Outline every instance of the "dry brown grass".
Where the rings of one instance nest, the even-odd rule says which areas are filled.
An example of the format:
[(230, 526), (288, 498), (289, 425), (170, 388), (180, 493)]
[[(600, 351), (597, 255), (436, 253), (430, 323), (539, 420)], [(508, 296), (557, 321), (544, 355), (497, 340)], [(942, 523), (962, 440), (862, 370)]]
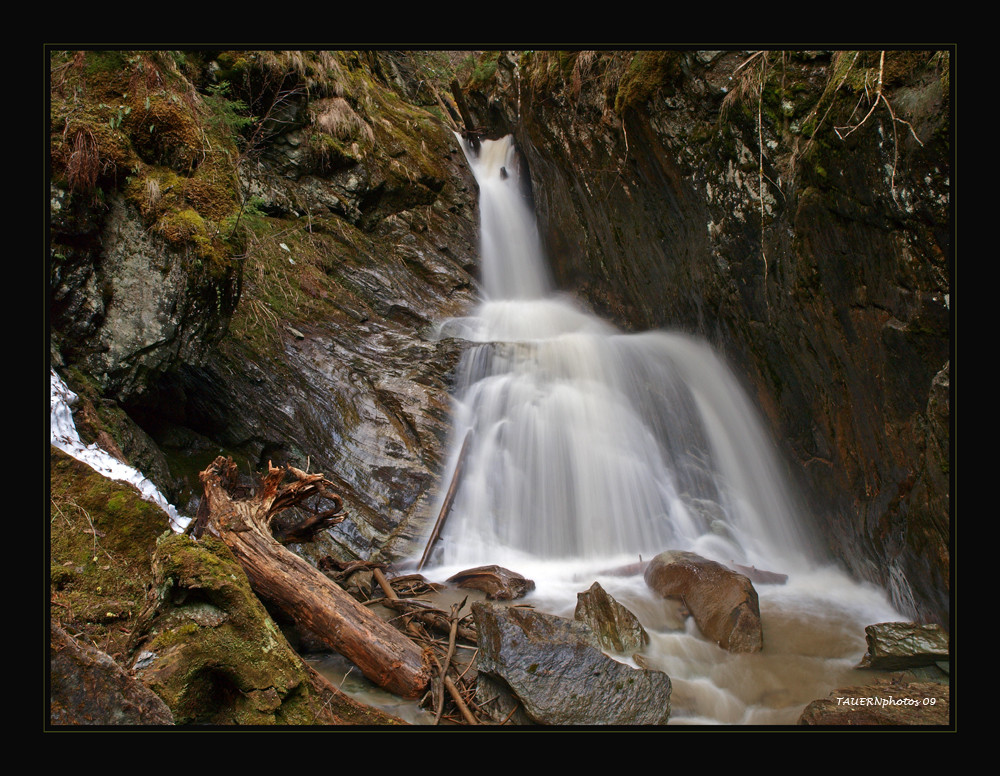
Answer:
[(374, 134), (370, 125), (356, 113), (347, 101), (339, 96), (327, 99), (321, 100), (316, 103), (315, 124), (319, 129), (335, 138), (346, 141), (360, 139), (370, 143), (374, 141)]
[(88, 193), (95, 190), (99, 174), (102, 166), (97, 142), (92, 132), (86, 128), (80, 128), (75, 131), (70, 142), (71, 151), (66, 166), (66, 173), (71, 193), (77, 192)]

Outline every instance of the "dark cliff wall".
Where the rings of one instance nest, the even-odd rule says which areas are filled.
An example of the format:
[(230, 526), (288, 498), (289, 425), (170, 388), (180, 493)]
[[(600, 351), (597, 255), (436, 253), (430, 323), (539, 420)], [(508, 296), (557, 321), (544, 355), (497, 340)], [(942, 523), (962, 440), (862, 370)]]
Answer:
[(943, 51), (837, 52), (536, 52), (530, 55), (485, 55), (493, 74), (469, 99), (483, 127), (515, 134), (531, 169), (535, 201), (558, 280), (626, 328), (670, 327), (703, 335), (726, 354), (747, 381), (809, 501), (830, 553), (858, 575), (886, 587), (903, 613), (943, 622), (948, 617), (949, 558), (950, 188), (950, 56)]

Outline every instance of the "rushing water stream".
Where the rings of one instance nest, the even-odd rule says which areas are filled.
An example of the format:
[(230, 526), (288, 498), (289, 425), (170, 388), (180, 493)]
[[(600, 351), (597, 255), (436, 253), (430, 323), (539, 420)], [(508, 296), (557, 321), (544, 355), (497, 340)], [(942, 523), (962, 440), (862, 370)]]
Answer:
[[(835, 687), (872, 679), (852, 670), (864, 651), (864, 625), (899, 618), (881, 591), (857, 583), (824, 563), (810, 540), (807, 516), (790, 493), (766, 432), (733, 374), (704, 342), (677, 333), (624, 334), (553, 291), (534, 220), (519, 183), (517, 155), (510, 138), (482, 142), (478, 153), (465, 149), (480, 187), (483, 301), (470, 317), (442, 322), (439, 335), (469, 340), (456, 385), (452, 471), (466, 436), (470, 438), (454, 503), (428, 575), (436, 580), (471, 566), (496, 562), (535, 580), (538, 589), (524, 602), (572, 618), (577, 596), (596, 580), (640, 618), (653, 640), (645, 655), (649, 667), (665, 671), (674, 683), (672, 723), (792, 724), (808, 701), (825, 696)], [(765, 645), (761, 654), (731, 654), (702, 638), (690, 620), (685, 622), (638, 577), (619, 577), (604, 572), (669, 549), (689, 550), (722, 563), (736, 562), (790, 575), (786, 585), (758, 585)]]

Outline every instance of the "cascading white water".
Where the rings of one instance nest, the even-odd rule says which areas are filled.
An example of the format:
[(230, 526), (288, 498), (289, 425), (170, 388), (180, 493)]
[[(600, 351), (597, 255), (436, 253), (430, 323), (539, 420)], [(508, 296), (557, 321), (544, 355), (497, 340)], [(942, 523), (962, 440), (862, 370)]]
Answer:
[[(596, 580), (638, 616), (652, 637), (644, 662), (667, 673), (673, 681), (672, 724), (792, 724), (807, 702), (842, 686), (872, 679), (852, 668), (864, 651), (864, 625), (899, 618), (881, 590), (854, 581), (814, 556), (803, 514), (786, 487), (776, 455), (754, 408), (725, 364), (701, 340), (664, 331), (625, 335), (552, 289), (533, 215), (523, 195), (515, 150), (510, 137), (465, 150), (480, 187), (483, 301), (470, 317), (442, 322), (439, 336), (463, 338), (470, 343), (457, 374), (453, 450), (444, 482), (449, 483), (466, 436), (470, 439), (454, 503), (429, 573), (439, 579), (474, 564), (499, 563), (531, 577), (538, 587), (526, 602), (556, 614), (572, 617), (577, 595)], [(729, 654), (701, 637), (690, 619), (683, 621), (637, 577), (622, 577), (606, 571), (668, 549), (687, 549), (724, 563), (734, 561), (789, 574), (787, 585), (758, 586), (765, 648), (755, 655)]]
[(71, 407), (77, 400), (77, 396), (70, 390), (54, 370), (50, 370), (50, 438), (51, 444), (71, 456), (87, 464), (104, 477), (132, 484), (138, 489), (142, 498), (161, 507), (167, 515), (172, 529), (178, 532), (183, 531), (190, 522), (190, 518), (179, 514), (175, 506), (169, 503), (156, 486), (139, 471), (117, 459), (94, 443), (86, 446), (80, 439), (73, 418)]
[(623, 562), (671, 548), (692, 550), (713, 559), (758, 565), (800, 566), (808, 548), (765, 434), (735, 378), (707, 345), (691, 337), (663, 332), (627, 336), (551, 291), (533, 215), (523, 197), (513, 143), (508, 139), (483, 142), (479, 153), (468, 154), (480, 187), (484, 301), (472, 317), (444, 323), (441, 335), (461, 336), (474, 343), (466, 353), (457, 380), (456, 440), (472, 432), (459, 489), (442, 543), (441, 563), (452, 565), (531, 559)]

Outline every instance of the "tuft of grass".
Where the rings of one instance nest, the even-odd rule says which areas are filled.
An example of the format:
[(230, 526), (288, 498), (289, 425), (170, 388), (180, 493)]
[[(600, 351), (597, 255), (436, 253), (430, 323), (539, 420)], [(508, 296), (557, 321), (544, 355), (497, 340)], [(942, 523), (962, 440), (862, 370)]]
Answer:
[(73, 133), (73, 137), (70, 143), (71, 150), (66, 165), (66, 175), (71, 193), (90, 193), (95, 190), (99, 173), (101, 168), (101, 162), (97, 142), (92, 131), (85, 127), (80, 127)]

